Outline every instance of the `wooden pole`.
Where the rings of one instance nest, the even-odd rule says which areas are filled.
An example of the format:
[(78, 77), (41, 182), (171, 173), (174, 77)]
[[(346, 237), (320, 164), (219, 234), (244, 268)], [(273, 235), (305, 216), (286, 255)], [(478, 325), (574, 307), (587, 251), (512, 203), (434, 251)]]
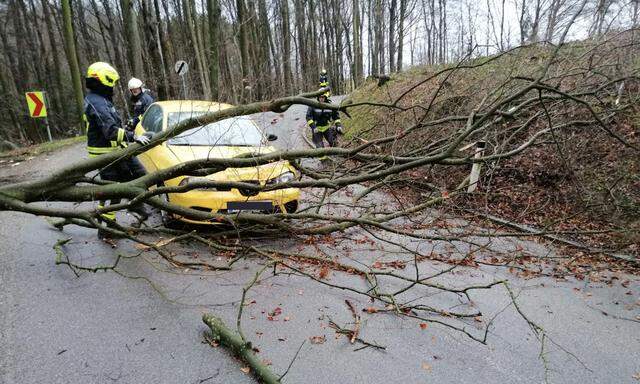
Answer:
[[(482, 163), (478, 162), (473, 163), (471, 173), (470, 172), (469, 185), (467, 191), (469, 193), (473, 192), (477, 189), (477, 185), (479, 181)], [(484, 155), (485, 143), (484, 141), (478, 141), (476, 144), (476, 149), (474, 159), (479, 159)]]

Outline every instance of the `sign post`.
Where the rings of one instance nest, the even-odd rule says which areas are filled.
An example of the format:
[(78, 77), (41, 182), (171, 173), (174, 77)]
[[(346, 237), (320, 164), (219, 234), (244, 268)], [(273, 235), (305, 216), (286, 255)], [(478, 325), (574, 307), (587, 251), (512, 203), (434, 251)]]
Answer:
[[(474, 192), (477, 188), (480, 177), (481, 168), (482, 164), (478, 162), (474, 162), (472, 166), (471, 172), (469, 178), (469, 184), (467, 190), (468, 194)], [(477, 141), (479, 142), (472, 143), (460, 149), (460, 151), (464, 151), (473, 147), (475, 147), (474, 159), (478, 159), (484, 156), (484, 153), (486, 145), (486, 141)]]
[(45, 92), (41, 91), (32, 91), (25, 94), (29, 111), (30, 117), (35, 118), (44, 118), (48, 136), (50, 142), (53, 141), (50, 128), (47, 117), (47, 108), (45, 100)]
[(178, 60), (175, 64), (174, 69), (175, 73), (179, 75), (181, 77), (182, 83), (183, 93), (183, 97), (185, 100), (187, 99), (186, 82), (185, 76), (188, 71), (189, 68), (187, 62), (183, 60)]

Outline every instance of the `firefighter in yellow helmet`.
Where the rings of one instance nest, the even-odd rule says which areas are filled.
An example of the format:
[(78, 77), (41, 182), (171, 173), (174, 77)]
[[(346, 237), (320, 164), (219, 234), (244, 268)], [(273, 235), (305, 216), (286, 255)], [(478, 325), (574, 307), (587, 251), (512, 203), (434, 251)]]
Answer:
[[(342, 125), (338, 111), (310, 106), (308, 107), (306, 115), (307, 123), (312, 132), (312, 140), (316, 147), (317, 148), (323, 148), (325, 139), (331, 148), (337, 145), (337, 135), (342, 133)], [(329, 93), (328, 91), (321, 94), (317, 97), (317, 100), (322, 103), (328, 103), (332, 102), (328, 99)]]
[[(112, 102), (114, 87), (119, 79), (119, 73), (108, 63), (96, 62), (88, 67), (86, 78), (86, 86), (88, 92), (84, 100), (84, 116), (87, 126), (87, 146), (89, 157), (93, 157), (112, 152), (126, 146), (128, 142), (137, 142), (144, 146), (150, 142), (149, 136), (137, 136), (132, 132), (124, 129), (121, 118)], [(106, 167), (100, 171), (100, 177), (104, 180), (119, 182), (126, 182), (139, 178), (145, 174), (144, 168), (136, 158), (128, 158), (116, 162)], [(140, 215), (140, 222), (146, 220), (148, 213), (142, 204), (130, 209)], [(115, 220), (115, 212), (109, 212), (102, 215), (107, 222)], [(107, 236), (108, 232), (99, 230), (99, 237)], [(116, 204), (120, 202), (111, 200), (109, 204)], [(105, 206), (106, 202), (101, 202), (100, 207)]]
[(327, 92), (326, 93), (328, 98), (331, 95), (327, 72), (324, 68), (320, 71), (319, 83), (319, 87), (322, 88), (328, 88)]

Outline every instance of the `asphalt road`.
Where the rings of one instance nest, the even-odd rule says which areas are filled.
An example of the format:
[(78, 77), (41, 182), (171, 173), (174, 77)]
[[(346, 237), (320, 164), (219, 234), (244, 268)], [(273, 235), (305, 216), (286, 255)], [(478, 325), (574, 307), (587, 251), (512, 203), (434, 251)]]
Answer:
[[(516, 310), (503, 286), (471, 293), (472, 303), (463, 302), (459, 296), (425, 289), (411, 291), (415, 298), (451, 311), (480, 309), (484, 315), (480, 322), (473, 319), (458, 324), (477, 336), (482, 334), (480, 326), (494, 318), (486, 346), (454, 330), (430, 322), (424, 330), (416, 320), (378, 313), (362, 313), (361, 338), (386, 346), (386, 350), (360, 349), (327, 326), (330, 319), (344, 326), (352, 320), (344, 300), (350, 300), (360, 311), (372, 303), (345, 291), (322, 286), (305, 277), (288, 274), (264, 275), (260, 284), (252, 288), (243, 319), (243, 331), (277, 373), (284, 372), (301, 344), (305, 342), (284, 383), (609, 383), (640, 383), (634, 376), (640, 373), (640, 286), (637, 278), (620, 274), (611, 286), (597, 279), (558, 281), (548, 278), (524, 279), (497, 268), (461, 268), (436, 280), (440, 283), (455, 286), (506, 279), (513, 288), (522, 313), (545, 330), (544, 345)], [(120, 262), (117, 273), (111, 272), (73, 274), (67, 267), (54, 265), (53, 245), (59, 238), (74, 238), (65, 249), (70, 260), (87, 265), (112, 263), (116, 254), (135, 251), (126, 241), (120, 241), (115, 249), (97, 239), (94, 231), (69, 226), (63, 233), (51, 228), (45, 219), (12, 212), (0, 212), (0, 383), (250, 383), (255, 381), (240, 369), (244, 366), (223, 349), (203, 344), (202, 312), (212, 312), (234, 325), (243, 285), (261, 268), (261, 259), (239, 261), (231, 272), (204, 272), (175, 270), (150, 253)], [(272, 246), (296, 252), (321, 251), (343, 262), (357, 264), (411, 257), (390, 243), (348, 240), (311, 246), (283, 239)], [(0, 182), (44, 175), (50, 170), (86, 156), (82, 144), (14, 164), (0, 163)], [(285, 149), (305, 145), (299, 133), (304, 127), (304, 107), (293, 107), (283, 115), (267, 113), (254, 116), (267, 131), (279, 135), (276, 145)], [(182, 244), (171, 248), (178, 256), (207, 258), (214, 262), (221, 257), (197, 244)], [(531, 242), (505, 241), (494, 245), (504, 252), (522, 247), (535, 254), (553, 254), (552, 247)], [(412, 249), (441, 251), (445, 244), (418, 242), (397, 236), (391, 240)], [(365, 287), (362, 279), (333, 271), (328, 278), (331, 283)], [(447, 267), (434, 261), (420, 262), (421, 274), (435, 273)], [(273, 322), (267, 315), (279, 306), (282, 312)], [(326, 341), (316, 345), (309, 340), (315, 336), (324, 336)], [(385, 200), (385, 196), (378, 194), (371, 199)], [(355, 232), (351, 238), (362, 238), (363, 234)]]

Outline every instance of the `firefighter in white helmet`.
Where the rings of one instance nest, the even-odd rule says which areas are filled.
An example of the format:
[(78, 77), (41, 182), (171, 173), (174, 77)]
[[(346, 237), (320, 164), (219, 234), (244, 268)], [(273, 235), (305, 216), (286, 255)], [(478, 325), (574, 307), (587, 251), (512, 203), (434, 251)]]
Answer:
[(130, 92), (130, 98), (132, 106), (132, 117), (127, 124), (129, 129), (134, 130), (142, 116), (151, 104), (155, 101), (149, 90), (143, 87), (143, 82), (137, 78), (131, 78), (128, 83), (128, 87)]

